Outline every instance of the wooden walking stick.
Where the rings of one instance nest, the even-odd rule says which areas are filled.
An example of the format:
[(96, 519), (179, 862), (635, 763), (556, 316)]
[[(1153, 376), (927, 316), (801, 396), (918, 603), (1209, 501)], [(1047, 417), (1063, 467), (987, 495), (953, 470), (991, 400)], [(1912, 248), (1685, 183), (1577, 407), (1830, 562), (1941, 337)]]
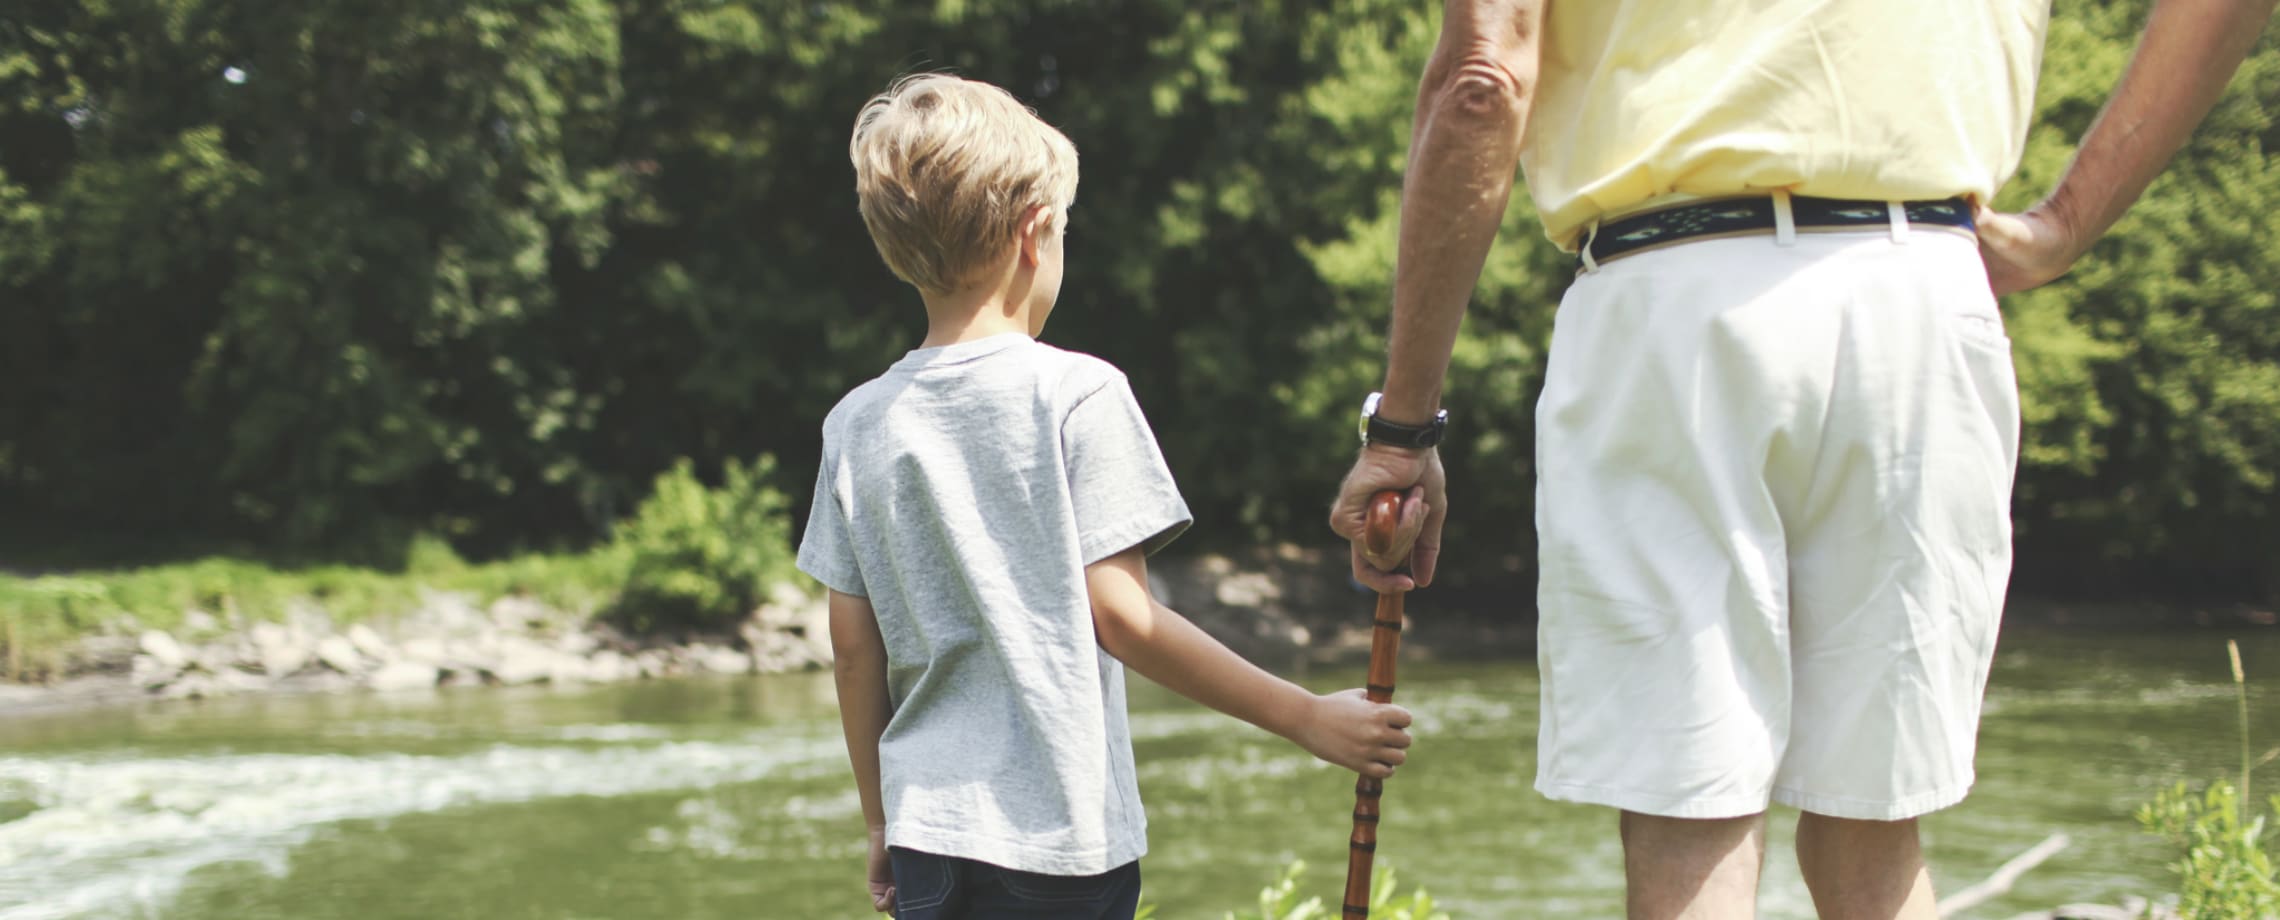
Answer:
[[(1364, 775), (1357, 779), (1343, 915), (1352, 918), (1366, 918), (1369, 914), (1371, 879), (1383, 785), (1381, 780)], [(1365, 697), (1374, 702), (1390, 703), (1395, 689), (1395, 670), (1403, 619), (1403, 594), (1381, 593), (1376, 604)], [(1388, 490), (1374, 494), (1369, 504), (1364, 537), (1365, 545), (1374, 556), (1389, 552), (1398, 526), (1403, 492)]]

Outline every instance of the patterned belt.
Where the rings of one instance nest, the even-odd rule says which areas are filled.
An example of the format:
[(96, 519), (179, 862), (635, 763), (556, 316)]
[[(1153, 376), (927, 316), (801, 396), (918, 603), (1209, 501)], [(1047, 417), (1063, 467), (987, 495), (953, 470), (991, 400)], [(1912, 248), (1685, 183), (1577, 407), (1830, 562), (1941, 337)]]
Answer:
[[(1602, 265), (1620, 257), (1679, 242), (1769, 233), (1777, 230), (1774, 199), (1767, 197), (1726, 199), (1689, 204), (1626, 217), (1600, 225), (1586, 243), (1591, 260)], [(1889, 202), (1859, 201), (1796, 196), (1790, 199), (1795, 228), (1801, 231), (1853, 230), (1894, 224)], [(1908, 223), (1961, 229), (1964, 233), (1975, 233), (1974, 210), (1966, 198), (1902, 202)], [(1578, 266), (1587, 264), (1579, 252)]]

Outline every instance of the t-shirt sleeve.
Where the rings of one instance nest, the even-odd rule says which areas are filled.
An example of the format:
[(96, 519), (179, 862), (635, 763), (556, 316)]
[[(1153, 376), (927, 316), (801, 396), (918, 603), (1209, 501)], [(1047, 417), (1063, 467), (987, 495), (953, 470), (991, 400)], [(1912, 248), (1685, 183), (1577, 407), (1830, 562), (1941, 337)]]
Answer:
[(1152, 555), (1184, 531), (1193, 520), (1126, 379), (1118, 375), (1080, 400), (1063, 422), (1063, 444), (1083, 563), (1088, 566), (1135, 546)]
[(830, 589), (844, 594), (867, 597), (846, 519), (845, 509), (832, 486), (832, 465), (828, 455), (819, 472), (807, 525), (797, 553), (797, 567)]

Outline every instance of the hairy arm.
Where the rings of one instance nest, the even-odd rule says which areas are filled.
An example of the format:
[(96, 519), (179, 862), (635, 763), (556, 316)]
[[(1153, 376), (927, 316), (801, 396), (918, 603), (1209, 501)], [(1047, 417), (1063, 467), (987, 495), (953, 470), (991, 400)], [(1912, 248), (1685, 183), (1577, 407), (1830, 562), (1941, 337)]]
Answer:
[(2021, 215), (1982, 213), (1981, 239), (1992, 285), (1998, 295), (2032, 288), (2064, 274), (2137, 200), (2211, 110), (2272, 15), (2277, 0), (2158, 0), (2131, 60), (2114, 93), (2083, 138), (2075, 158), (2048, 198)]
[(1387, 777), (1405, 758), (1410, 714), (1396, 706), (1367, 702), (1359, 689), (1321, 697), (1267, 672), (1225, 647), (1179, 614), (1155, 602), (1148, 591), (1144, 555), (1137, 546), (1087, 567), (1086, 579), (1098, 641), (1101, 647), (1140, 674), (1190, 699), (1284, 737), (1326, 761), (1375, 777)]
[[(1462, 319), (1506, 209), (1530, 115), (1539, 67), (1544, 0), (1447, 0), (1440, 38), (1421, 78), (1402, 199), (1387, 370), (1379, 413), (1389, 421), (1421, 425), (1438, 412), (1444, 379)], [(1439, 462), (1431, 452), (1379, 446), (1366, 448), (1345, 481), (1331, 515), (1331, 529), (1352, 541), (1355, 576), (1378, 590), (1403, 590), (1431, 582), (1447, 508)], [(1367, 499), (1378, 490), (1422, 488), (1422, 513), (1405, 508), (1403, 524), (1388, 558), (1367, 557), (1360, 542)], [(1414, 578), (1385, 571), (1405, 557), (1413, 564)]]
[(869, 833), (868, 883), (875, 910), (885, 912), (892, 903), (893, 891), (884, 840), (885, 826), (880, 786), (879, 742), (893, 713), (886, 677), (887, 657), (874, 610), (867, 598), (831, 591), (828, 598), (829, 633), (834, 653), (834, 673), (844, 735), (857, 785), (861, 810)]
[(1381, 413), (1392, 422), (1423, 423), (1438, 410), (1442, 385), (1460, 323), (1508, 205), (1535, 90), (1542, 19), (1541, 0), (1449, 0), (1438, 44), (1421, 79), (1401, 206), (1388, 370)]

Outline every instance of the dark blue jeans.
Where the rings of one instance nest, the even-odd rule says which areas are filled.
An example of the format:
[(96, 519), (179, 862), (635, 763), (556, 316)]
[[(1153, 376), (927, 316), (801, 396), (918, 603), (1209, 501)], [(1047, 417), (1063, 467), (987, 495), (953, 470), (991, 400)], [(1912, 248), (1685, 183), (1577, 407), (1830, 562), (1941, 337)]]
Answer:
[(891, 847), (889, 852), (896, 891), (896, 917), (905, 920), (1131, 920), (1136, 910), (1140, 885), (1140, 870), (1136, 861), (1095, 876), (1053, 876), (1014, 870), (982, 862)]

